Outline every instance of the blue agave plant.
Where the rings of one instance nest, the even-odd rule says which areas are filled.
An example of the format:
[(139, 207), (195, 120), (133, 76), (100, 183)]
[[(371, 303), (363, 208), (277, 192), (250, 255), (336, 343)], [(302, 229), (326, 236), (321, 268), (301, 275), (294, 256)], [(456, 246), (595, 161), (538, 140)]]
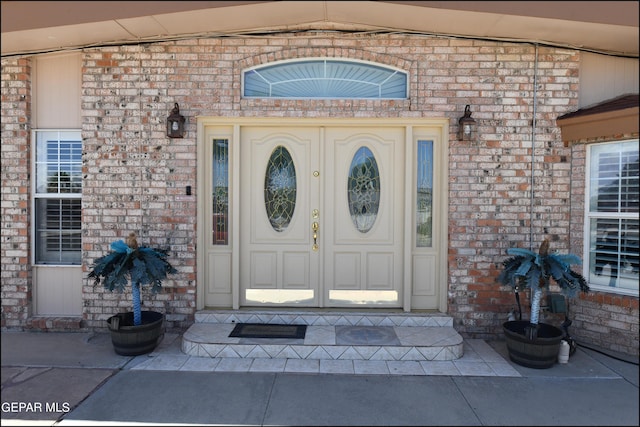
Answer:
[[(552, 278), (566, 296), (573, 297), (579, 290), (585, 293), (589, 291), (589, 287), (583, 275), (570, 269), (571, 264), (581, 264), (581, 260), (577, 255), (550, 253), (549, 248), (549, 240), (545, 239), (540, 246), (538, 253), (529, 250), (518, 248), (511, 248), (506, 251), (511, 257), (503, 261), (504, 268), (498, 276), (497, 281), (504, 285), (510, 285), (517, 291), (526, 288), (531, 289), (532, 293), (530, 321), (530, 326), (535, 330), (539, 322), (540, 301), (544, 290), (547, 292)], [(535, 338), (535, 333), (530, 336)]]
[(122, 240), (115, 241), (110, 245), (111, 253), (97, 259), (88, 276), (94, 279), (94, 286), (102, 281), (105, 289), (122, 292), (130, 281), (132, 288), (133, 311), (134, 317), (134, 325), (140, 325), (142, 321), (140, 286), (145, 285), (152, 285), (152, 292), (158, 292), (161, 288), (163, 280), (170, 274), (178, 272), (166, 259), (168, 255), (166, 251), (138, 245), (135, 233), (130, 233), (126, 243)]

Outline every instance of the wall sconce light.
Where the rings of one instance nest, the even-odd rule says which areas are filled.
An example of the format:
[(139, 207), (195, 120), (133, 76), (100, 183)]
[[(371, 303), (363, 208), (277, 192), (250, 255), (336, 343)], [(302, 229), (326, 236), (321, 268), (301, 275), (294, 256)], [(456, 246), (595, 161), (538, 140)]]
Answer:
[(468, 141), (472, 140), (474, 134), (476, 122), (471, 116), (470, 105), (465, 106), (464, 116), (459, 119), (458, 136), (458, 140), (463, 141)]
[(180, 115), (178, 103), (175, 103), (170, 115), (167, 119), (167, 124), (166, 133), (169, 138), (183, 138), (185, 133), (185, 116)]

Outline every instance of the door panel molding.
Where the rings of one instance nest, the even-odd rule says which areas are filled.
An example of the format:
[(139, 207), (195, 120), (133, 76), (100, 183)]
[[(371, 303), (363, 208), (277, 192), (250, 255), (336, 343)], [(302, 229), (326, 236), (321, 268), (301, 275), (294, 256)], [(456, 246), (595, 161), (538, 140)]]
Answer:
[[(326, 259), (324, 288), (325, 306), (338, 307), (361, 306), (368, 303), (398, 308), (403, 306), (403, 240), (405, 224), (401, 220), (404, 210), (404, 158), (405, 129), (400, 127), (379, 127), (373, 132), (368, 128), (327, 127), (324, 147), (326, 152), (326, 187), (332, 190), (333, 196), (325, 192), (325, 216), (331, 216), (326, 226), (324, 250)], [(352, 219), (347, 195), (348, 181), (354, 156), (362, 146), (369, 149), (377, 165), (379, 174), (379, 200), (376, 219), (371, 228), (365, 232), (359, 230)], [(395, 300), (389, 300), (389, 295), (382, 299), (375, 291), (382, 290), (394, 290)], [(375, 264), (373, 259), (383, 254), (396, 253), (396, 257), (386, 258), (383, 263)], [(348, 290), (355, 299), (349, 303), (346, 299), (346, 293), (336, 293), (332, 290)], [(346, 252), (354, 259), (349, 261)]]
[[(319, 205), (319, 192), (318, 181), (311, 172), (319, 168), (319, 128), (246, 127), (241, 130), (241, 164), (246, 167), (241, 171), (240, 230), (240, 305), (257, 304), (249, 297), (251, 289), (273, 289), (272, 295), (262, 291), (263, 305), (277, 305), (283, 299), (290, 301), (298, 294), (303, 300), (288, 303), (306, 306), (317, 306), (319, 302), (319, 254), (312, 251), (312, 207)], [(288, 226), (280, 231), (276, 230), (269, 219), (265, 203), (265, 179), (272, 153), (278, 147), (285, 147), (291, 158), (296, 179), (295, 204)], [(275, 170), (274, 180), (284, 183), (290, 181), (292, 171), (283, 169)], [(306, 290), (313, 294), (309, 300), (309, 293), (290, 293), (289, 289)], [(269, 259), (265, 260), (257, 254), (269, 253)]]

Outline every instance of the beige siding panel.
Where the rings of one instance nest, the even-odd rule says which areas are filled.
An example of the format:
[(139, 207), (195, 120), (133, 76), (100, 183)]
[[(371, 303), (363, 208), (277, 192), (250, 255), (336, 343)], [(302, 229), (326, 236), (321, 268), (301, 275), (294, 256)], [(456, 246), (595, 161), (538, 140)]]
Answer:
[(82, 316), (82, 268), (79, 266), (71, 266), (67, 267), (57, 266), (34, 266), (35, 293), (35, 316)]
[(60, 129), (79, 129), (81, 125), (81, 87), (82, 59), (79, 53), (52, 55), (37, 57), (34, 70), (34, 117), (35, 127), (39, 129), (55, 128)]
[(583, 53), (580, 71), (580, 108), (588, 107), (603, 101), (611, 99), (624, 94), (639, 93), (639, 60), (636, 58), (623, 58), (587, 53)]

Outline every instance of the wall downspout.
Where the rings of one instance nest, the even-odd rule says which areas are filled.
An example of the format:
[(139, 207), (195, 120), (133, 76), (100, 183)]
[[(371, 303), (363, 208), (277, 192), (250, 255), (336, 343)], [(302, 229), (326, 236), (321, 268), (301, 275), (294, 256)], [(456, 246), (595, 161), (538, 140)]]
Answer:
[(536, 130), (537, 122), (536, 124), (537, 110), (537, 85), (538, 63), (538, 45), (536, 42), (535, 47), (534, 78), (533, 85), (534, 86), (533, 97), (533, 113), (531, 139), (531, 180), (530, 187), (531, 185), (530, 194), (530, 235), (529, 239), (530, 245), (530, 250), (534, 251), (534, 229), (533, 229), (535, 213), (534, 214), (535, 191), (535, 178), (534, 174), (535, 170), (535, 144)]
[[(537, 122), (536, 124), (537, 104), (537, 85), (538, 63), (538, 45), (536, 42), (535, 47), (534, 78), (533, 83), (534, 88), (533, 93), (533, 112), (531, 138), (531, 163), (530, 194), (530, 223), (529, 250), (534, 251), (534, 221), (535, 215), (534, 211), (535, 201), (535, 179), (534, 175), (535, 169), (535, 139)], [(533, 290), (529, 287), (528, 294), (530, 307), (533, 300)], [(519, 296), (516, 291), (516, 297), (519, 305)], [(520, 320), (521, 318), (521, 310), (520, 312)]]

